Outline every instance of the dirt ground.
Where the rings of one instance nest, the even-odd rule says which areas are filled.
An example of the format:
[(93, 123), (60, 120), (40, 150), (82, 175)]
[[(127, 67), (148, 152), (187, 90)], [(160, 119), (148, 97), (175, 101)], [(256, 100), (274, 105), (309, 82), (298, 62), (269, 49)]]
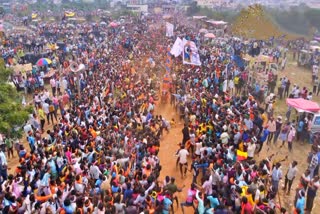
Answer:
[[(184, 125), (179, 121), (176, 110), (168, 104), (164, 105), (159, 105), (156, 109), (156, 114), (160, 114), (168, 120), (174, 117), (177, 122), (176, 127), (173, 127), (168, 134), (165, 133), (162, 139), (159, 155), (161, 161), (162, 169), (160, 177), (160, 181), (164, 180), (165, 176), (172, 176), (176, 178), (176, 184), (180, 187), (185, 186), (182, 192), (178, 194), (179, 202), (184, 202), (186, 198), (186, 194), (187, 190), (190, 186), (192, 179), (192, 174), (188, 171), (186, 178), (181, 179), (179, 169), (175, 167), (176, 160), (175, 153), (179, 147), (177, 145), (182, 139), (182, 135), (181, 131)], [(283, 159), (288, 156), (287, 160), (282, 163), (283, 176), (286, 174), (289, 164), (294, 160), (298, 161), (298, 174), (294, 181), (290, 195), (285, 194), (282, 190), (279, 190), (279, 194), (277, 197), (278, 204), (287, 209), (290, 214), (293, 208), (293, 203), (295, 191), (294, 191), (297, 186), (302, 173), (307, 169), (307, 156), (311, 146), (308, 144), (302, 144), (298, 142), (293, 142), (293, 151), (290, 153), (285, 145), (282, 149), (280, 140), (276, 145), (265, 146), (260, 154), (260, 156), (255, 159), (260, 160), (272, 154), (275, 154), (274, 158), (279, 159)], [(280, 72), (279, 77), (287, 76), (291, 80), (292, 84), (298, 84), (301, 88), (305, 86), (309, 87), (311, 91), (312, 84), (311, 81), (311, 70), (309, 70), (298, 68), (294, 62), (290, 62), (285, 70)], [(284, 119), (287, 107), (284, 99), (276, 102), (277, 107), (275, 113), (276, 116), (281, 115)], [(320, 195), (319, 192), (314, 204), (312, 214), (320, 213)], [(185, 213), (193, 213), (193, 209), (185, 207)], [(175, 207), (175, 213), (182, 213), (181, 208)], [(313, 96), (313, 100), (320, 102), (320, 97)], [(281, 189), (284, 185), (284, 179), (280, 183)], [(295, 113), (292, 113), (291, 118), (295, 118)], [(189, 163), (191, 163), (190, 159)]]
[[(171, 128), (170, 133), (165, 133), (161, 141), (161, 145), (159, 155), (161, 161), (162, 169), (160, 177), (160, 181), (164, 180), (165, 176), (172, 176), (176, 178), (176, 184), (180, 187), (185, 186), (182, 192), (178, 193), (179, 203), (185, 201), (187, 189), (190, 187), (192, 176), (190, 172), (187, 172), (187, 176), (183, 179), (181, 179), (179, 171), (175, 165), (176, 160), (175, 153), (178, 148), (178, 144), (182, 139), (181, 131), (184, 125), (179, 120), (178, 115), (174, 108), (168, 104), (157, 104), (155, 114), (162, 115), (168, 120), (175, 118), (176, 122), (176, 126)], [(287, 165), (294, 160), (298, 161), (298, 166), (299, 172), (293, 184), (291, 194), (289, 195), (284, 194), (282, 190), (280, 190), (278, 199), (280, 205), (291, 211), (293, 207), (294, 190), (297, 185), (301, 175), (307, 167), (307, 163), (306, 161), (307, 155), (310, 150), (310, 145), (306, 144), (301, 145), (298, 141), (293, 143), (293, 149), (292, 153), (289, 153), (287, 148), (285, 147), (280, 148), (280, 141), (277, 145), (272, 145), (269, 147), (265, 146), (257, 159), (265, 158), (268, 155), (275, 154), (275, 158), (281, 159), (288, 155), (288, 159), (282, 163), (284, 176), (287, 171)], [(311, 71), (299, 68), (293, 62), (289, 62), (288, 66), (284, 71), (280, 72), (279, 77), (286, 76), (290, 78), (292, 85), (297, 83), (300, 87), (307, 86), (311, 89), (312, 86), (311, 81)], [(287, 108), (284, 100), (280, 100), (276, 102), (277, 107), (275, 113), (276, 116), (281, 115), (284, 117)], [(14, 173), (14, 169), (19, 163), (16, 153), (14, 158), (8, 159), (10, 173)], [(319, 193), (314, 203), (315, 206), (312, 213), (320, 213), (320, 198)], [(192, 208), (185, 207), (185, 213), (190, 214), (194, 212)], [(174, 205), (175, 209), (175, 213), (182, 213), (181, 208)], [(320, 97), (314, 96), (314, 100), (320, 102)], [(24, 137), (23, 140), (26, 148), (29, 148)], [(283, 181), (279, 183), (281, 186), (285, 183)], [(291, 118), (292, 118), (296, 115), (293, 114)], [(47, 129), (52, 127), (46, 127)]]

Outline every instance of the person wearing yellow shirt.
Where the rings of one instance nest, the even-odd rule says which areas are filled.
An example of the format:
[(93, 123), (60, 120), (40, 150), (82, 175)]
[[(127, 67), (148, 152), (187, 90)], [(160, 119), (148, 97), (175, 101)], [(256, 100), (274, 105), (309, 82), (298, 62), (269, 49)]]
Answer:
[(40, 105), (38, 109), (38, 114), (40, 121), (41, 126), (41, 130), (44, 131), (45, 117), (46, 117), (43, 109), (41, 105)]
[(268, 121), (268, 117), (266, 113), (264, 111), (261, 115), (261, 118), (263, 122), (263, 127), (265, 127), (266, 126)]

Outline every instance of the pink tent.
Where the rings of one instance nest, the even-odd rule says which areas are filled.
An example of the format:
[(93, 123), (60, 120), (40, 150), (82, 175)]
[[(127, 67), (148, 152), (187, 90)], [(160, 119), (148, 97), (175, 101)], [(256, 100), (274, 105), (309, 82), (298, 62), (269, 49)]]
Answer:
[(288, 98), (286, 101), (287, 105), (292, 107), (296, 109), (300, 112), (304, 112), (302, 111), (309, 112), (318, 112), (320, 109), (318, 103), (308, 100), (302, 98), (292, 99)]
[(217, 37), (212, 33), (207, 33), (203, 36), (206, 38), (212, 38), (212, 39)]

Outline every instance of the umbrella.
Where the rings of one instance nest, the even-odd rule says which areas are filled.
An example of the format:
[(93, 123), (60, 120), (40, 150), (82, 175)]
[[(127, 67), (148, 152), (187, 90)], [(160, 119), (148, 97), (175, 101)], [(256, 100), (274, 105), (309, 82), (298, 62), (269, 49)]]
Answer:
[(117, 27), (119, 25), (115, 22), (112, 22), (108, 25), (111, 27)]
[(208, 33), (208, 30), (203, 28), (198, 31), (201, 33)]
[(107, 25), (107, 23), (103, 21), (99, 23), (101, 24), (99, 25)]
[(75, 15), (75, 13), (74, 12), (66, 11), (64, 12), (66, 13), (64, 13), (66, 17), (74, 17)]
[(212, 39), (217, 37), (212, 33), (207, 33), (203, 36), (206, 38), (211, 38)]
[(37, 67), (38, 66), (43, 66), (51, 64), (52, 62), (50, 59), (46, 58), (42, 58), (40, 59), (36, 62)]

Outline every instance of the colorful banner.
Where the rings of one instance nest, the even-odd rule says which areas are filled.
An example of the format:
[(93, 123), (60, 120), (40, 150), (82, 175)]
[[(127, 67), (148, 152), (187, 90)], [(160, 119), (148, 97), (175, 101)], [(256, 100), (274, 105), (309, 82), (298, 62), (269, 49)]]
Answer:
[(240, 161), (246, 160), (248, 156), (247, 152), (243, 152), (239, 150), (236, 150), (237, 160)]
[(200, 57), (196, 45), (193, 41), (189, 41), (185, 39), (183, 39), (183, 64), (188, 64), (200, 66), (201, 64)]
[(178, 36), (177, 38), (171, 49), (170, 53), (174, 56), (177, 57), (181, 55), (183, 51), (183, 42)]
[(173, 34), (174, 29), (174, 25), (168, 22), (166, 22), (166, 37), (170, 37), (174, 36), (174, 32)]

